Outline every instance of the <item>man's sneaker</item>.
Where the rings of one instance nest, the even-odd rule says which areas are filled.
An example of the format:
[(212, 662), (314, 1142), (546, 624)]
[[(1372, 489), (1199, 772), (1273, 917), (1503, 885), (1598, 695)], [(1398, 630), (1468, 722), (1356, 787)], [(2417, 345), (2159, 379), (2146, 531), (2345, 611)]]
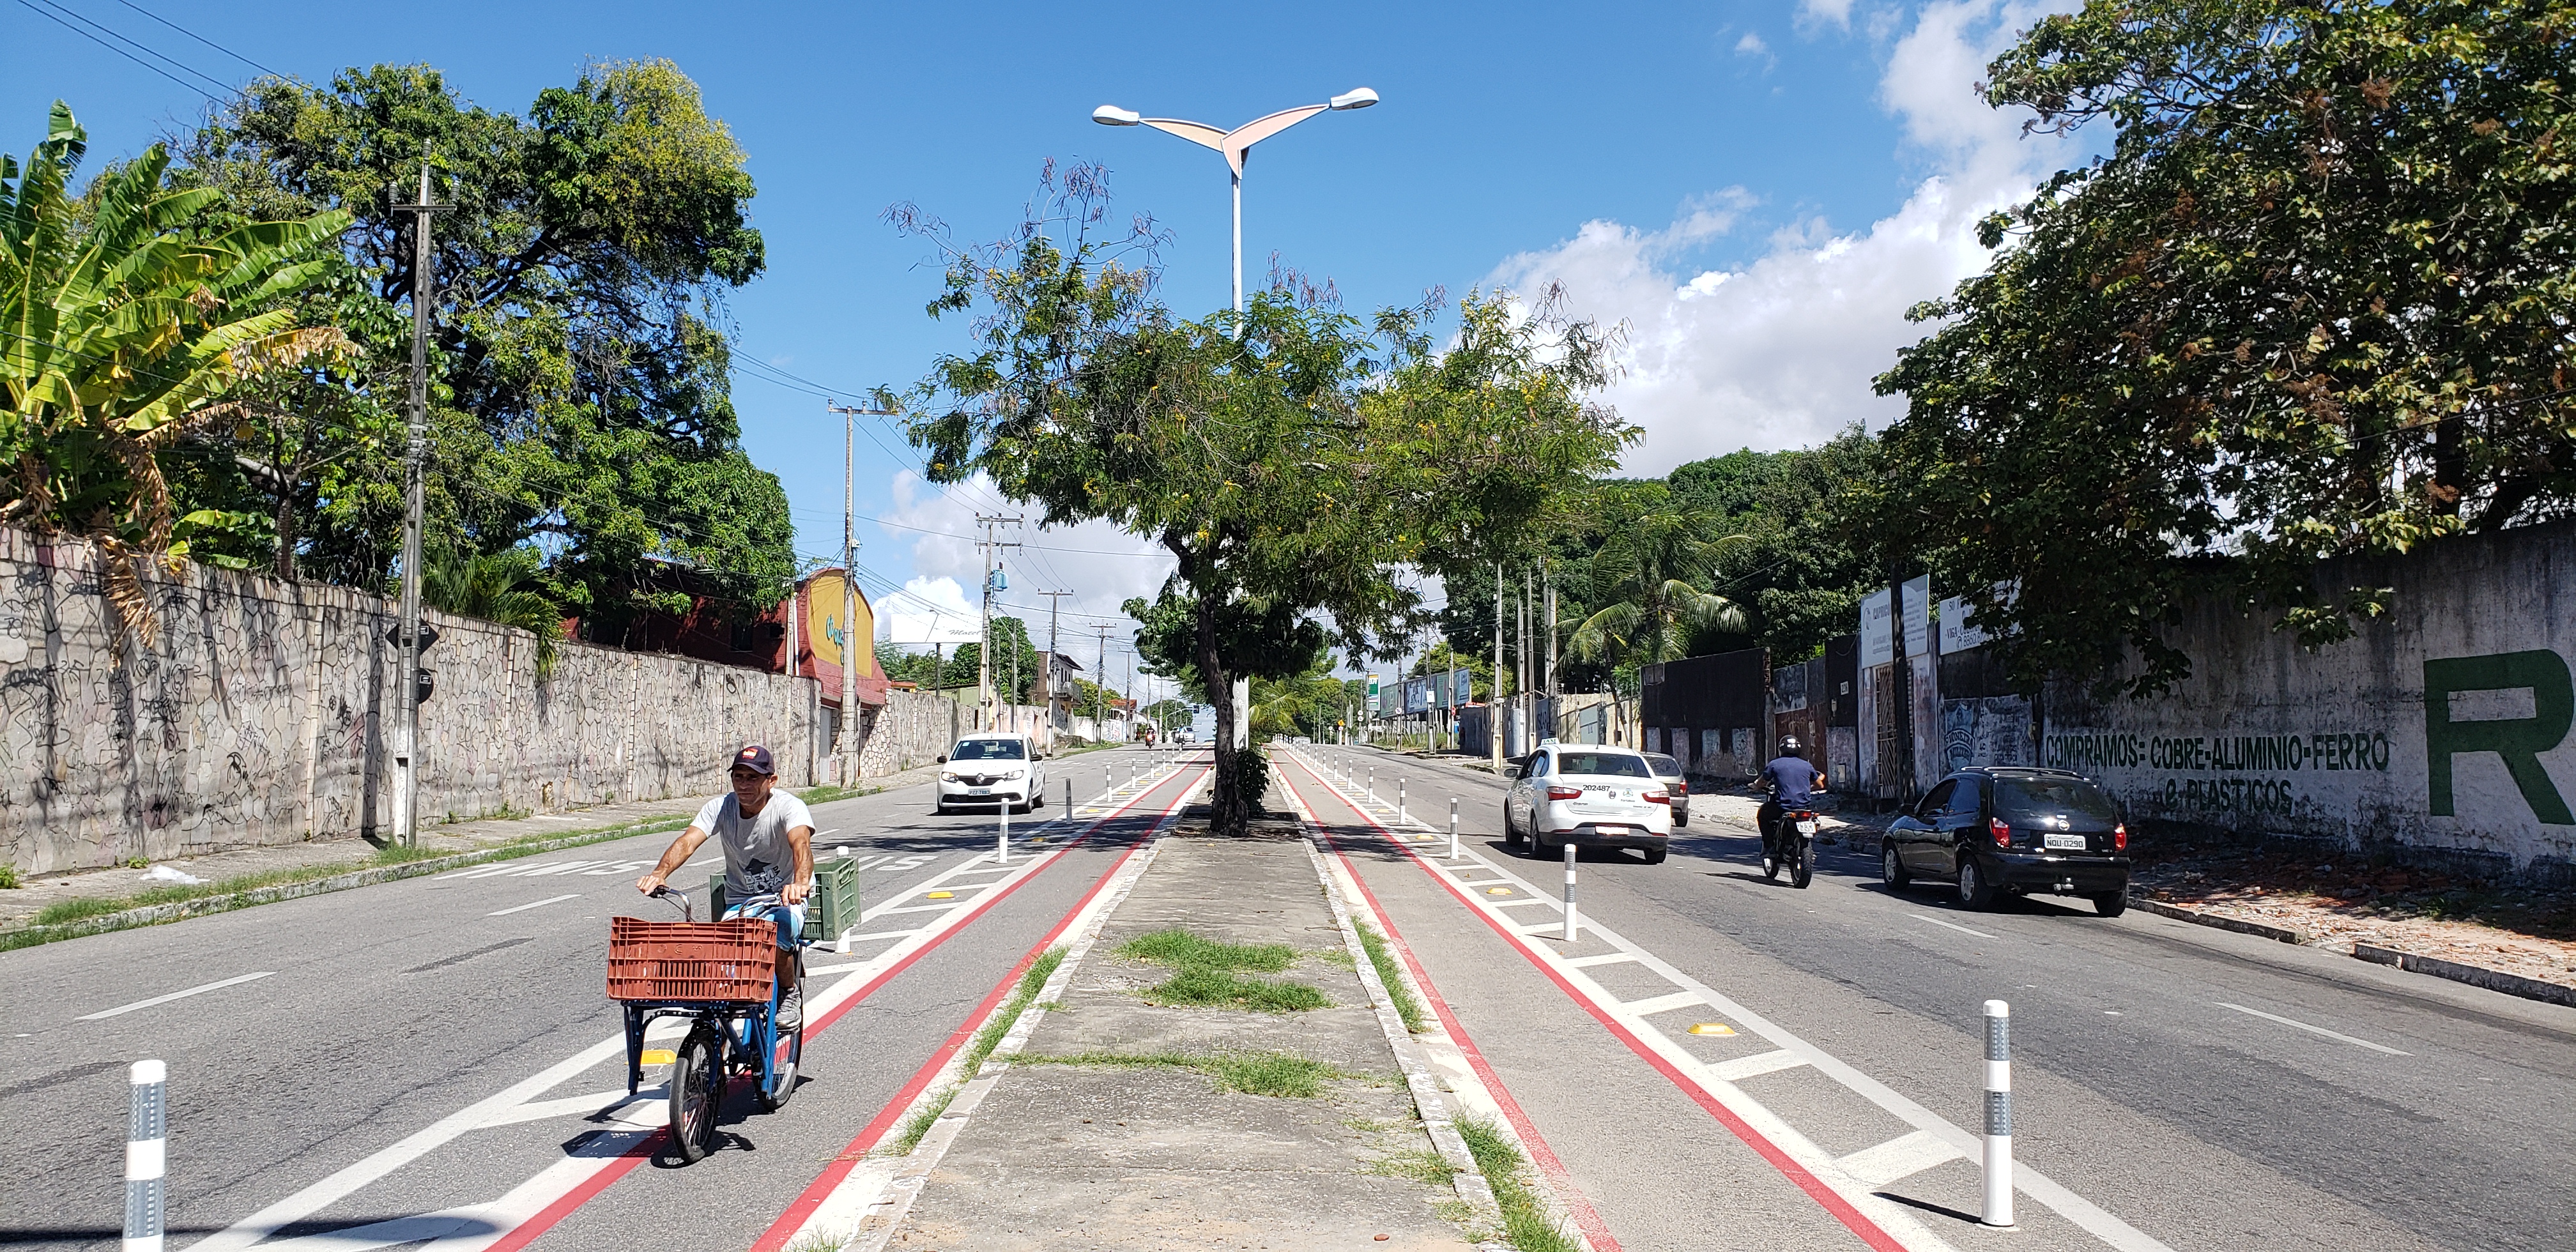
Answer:
[(801, 980), (788, 983), (777, 1010), (778, 1033), (783, 1036), (794, 1034), (801, 1024)]

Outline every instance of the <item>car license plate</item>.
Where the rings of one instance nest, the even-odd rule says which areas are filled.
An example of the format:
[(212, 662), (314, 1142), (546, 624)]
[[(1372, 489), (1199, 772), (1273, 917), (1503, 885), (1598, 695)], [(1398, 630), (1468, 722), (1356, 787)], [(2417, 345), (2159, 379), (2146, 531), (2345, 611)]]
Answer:
[(1796, 823), (1798, 834), (1812, 836), (1817, 832), (1817, 822), (1812, 820), (1804, 820)]
[(2055, 850), (2086, 851), (2089, 847), (2089, 842), (2084, 835), (2049, 832), (2044, 835), (2044, 845), (2046, 849)]
[(1627, 833), (1629, 828), (1623, 825), (1607, 824), (1596, 824), (1596, 830), (1602, 835), (1623, 835)]
[(992, 794), (992, 789), (988, 787), (971, 788), (969, 794), (979, 796), (983, 796)]

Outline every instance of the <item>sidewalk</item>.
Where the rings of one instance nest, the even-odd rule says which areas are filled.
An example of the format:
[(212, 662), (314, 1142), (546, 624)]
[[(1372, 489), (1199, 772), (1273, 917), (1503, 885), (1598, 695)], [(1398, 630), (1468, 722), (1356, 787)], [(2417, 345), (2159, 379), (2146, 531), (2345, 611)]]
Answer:
[(939, 1154), (918, 1197), (881, 1246), (905, 1249), (1468, 1248), (1471, 1211), (1452, 1184), (1452, 1171), (1425, 1128), (1308, 851), (1293, 824), (1265, 820), (1244, 840), (1169, 835), (1026, 1036), (1027, 1042), (944, 1145), (935, 1134), (921, 1150)]
[[(624, 831), (694, 815), (707, 795), (603, 805), (562, 813), (423, 826), (417, 849), (382, 848), (358, 836), (234, 849), (159, 862), (149, 869), (122, 867), (49, 874), (26, 880), (19, 890), (0, 890), (0, 933), (27, 926), (45, 911), (89, 913), (325, 878), (334, 875), (510, 845)], [(933, 780), (939, 767), (934, 764), (862, 782), (858, 789), (808, 788), (799, 792), (839, 799)]]

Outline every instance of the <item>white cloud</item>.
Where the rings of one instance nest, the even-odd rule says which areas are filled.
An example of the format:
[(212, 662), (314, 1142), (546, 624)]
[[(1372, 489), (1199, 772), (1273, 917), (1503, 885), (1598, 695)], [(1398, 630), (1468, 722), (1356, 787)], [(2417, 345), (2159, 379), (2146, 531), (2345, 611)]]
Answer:
[(1848, 28), (1850, 14), (1853, 7), (1853, 0), (1799, 0), (1799, 19), (1803, 24), (1820, 25), (1829, 23), (1837, 27)]
[[(1935, 167), (1896, 212), (1859, 230), (1835, 231), (1823, 218), (1803, 218), (1773, 232), (1765, 255), (1739, 268), (1686, 273), (1677, 264), (1684, 246), (1732, 228), (1754, 197), (1737, 187), (1691, 206), (1670, 227), (1649, 231), (1602, 219), (1586, 222), (1563, 244), (1505, 259), (1491, 280), (1525, 293), (1561, 283), (1573, 313), (1628, 325), (1624, 375), (1605, 397), (1647, 432), (1627, 461), (1631, 472), (1662, 473), (1679, 463), (1748, 446), (1770, 449), (1815, 444), (1857, 420), (1877, 428), (1901, 412), (1901, 400), (1874, 396), (1870, 381), (1925, 330), (1902, 319), (1904, 310), (1982, 269), (1990, 255), (1974, 240), (1975, 223), (1987, 213), (2023, 198), (2066, 153), (2055, 139), (2022, 139), (2017, 118), (1989, 108), (1973, 92), (1983, 66), (2046, 8), (1986, 0), (1954, 0), (1925, 6), (1911, 31), (1891, 48), (1879, 87), (1883, 104), (1901, 120), (1908, 146)], [(1808, 0), (1804, 13), (1844, 20), (1850, 4)]]
[[(1175, 564), (1160, 546), (1099, 521), (1044, 530), (1034, 525), (997, 527), (996, 539), (1026, 545), (1000, 552), (1009, 586), (996, 594), (996, 615), (1020, 617), (1041, 649), (1046, 645), (1050, 599), (1041, 590), (1070, 590), (1060, 603), (1059, 645), (1089, 668), (1099, 645), (1095, 627), (1108, 624), (1112, 670), (1132, 639), (1135, 625), (1119, 607), (1129, 596), (1153, 597)], [(942, 488), (928, 483), (915, 471), (898, 471), (890, 483), (891, 504), (877, 519), (910, 547), (910, 575), (903, 595), (887, 596), (879, 616), (928, 611), (924, 601), (972, 615), (980, 611), (979, 597), (965, 596), (962, 587), (982, 581), (985, 559), (974, 538), (983, 534), (977, 515), (1033, 514), (1032, 508), (1006, 503), (984, 477)]]
[(1747, 31), (1735, 44), (1734, 51), (1741, 55), (1754, 56), (1763, 55), (1769, 51), (1766, 43), (1755, 32)]

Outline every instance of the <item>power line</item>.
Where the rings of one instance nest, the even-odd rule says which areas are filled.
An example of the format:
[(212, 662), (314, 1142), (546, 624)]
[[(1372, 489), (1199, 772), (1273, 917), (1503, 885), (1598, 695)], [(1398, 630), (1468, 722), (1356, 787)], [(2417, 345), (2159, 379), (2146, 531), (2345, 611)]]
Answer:
[(117, 0), (124, 6), (224, 54), (280, 79), (292, 79), (289, 75), (279, 72), (213, 41), (135, 4), (130, 0)]
[(17, 0), (21, 5), (53, 21), (71, 31), (181, 86), (204, 96), (210, 103), (221, 104), (223, 99), (119, 47), (29, 0)]

